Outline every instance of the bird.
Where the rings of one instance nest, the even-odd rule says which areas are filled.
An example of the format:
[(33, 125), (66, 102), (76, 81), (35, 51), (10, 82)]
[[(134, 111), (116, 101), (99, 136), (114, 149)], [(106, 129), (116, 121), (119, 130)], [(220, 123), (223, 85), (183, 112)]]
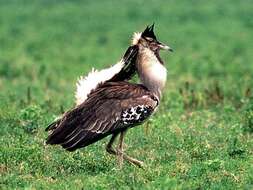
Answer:
[[(108, 153), (116, 156), (121, 169), (124, 160), (139, 167), (144, 167), (144, 162), (129, 156), (123, 150), (124, 137), (129, 129), (142, 124), (156, 111), (160, 103), (163, 89), (164, 90), (167, 78), (167, 72), (164, 61), (161, 58), (159, 52), (162, 50), (173, 51), (171, 48), (158, 40), (154, 32), (154, 24), (147, 26), (143, 32), (134, 32), (132, 42), (119, 62), (108, 68), (98, 71), (93, 69), (88, 75), (79, 79), (77, 83), (76, 96), (76, 104), (73, 108), (66, 112), (58, 119), (50, 124), (45, 130), (50, 132), (45, 143), (52, 145), (59, 145), (69, 151), (74, 151), (92, 144), (106, 137), (112, 135), (105, 149)], [(129, 81), (136, 73), (140, 80), (139, 84)], [(119, 135), (118, 146), (112, 146)]]

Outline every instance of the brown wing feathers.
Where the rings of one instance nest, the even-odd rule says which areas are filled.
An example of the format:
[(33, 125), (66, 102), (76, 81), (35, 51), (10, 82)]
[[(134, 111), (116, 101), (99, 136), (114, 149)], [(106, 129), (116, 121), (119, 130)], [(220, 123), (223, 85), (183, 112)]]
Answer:
[(154, 102), (146, 102), (141, 99), (144, 95), (150, 95), (148, 91), (143, 86), (131, 84), (127, 82), (107, 82), (99, 87), (91, 93), (87, 100), (82, 104), (68, 112), (66, 112), (62, 118), (49, 126), (49, 130), (54, 130), (49, 136), (47, 140), (47, 144), (61, 144), (62, 147), (70, 151), (76, 150), (77, 148), (84, 147), (97, 141), (112, 133), (116, 133), (128, 126), (124, 124), (121, 117), (124, 110), (130, 109), (133, 106), (140, 104), (145, 104), (155, 107), (154, 101), (149, 99), (149, 100)]
[[(71, 151), (76, 149), (81, 147), (79, 146), (86, 146), (90, 144), (100, 138), (103, 138), (106, 134), (107, 130), (111, 128), (113, 124), (110, 120), (111, 114), (105, 114), (103, 110), (107, 108), (103, 104), (99, 105), (102, 101), (98, 101), (97, 103), (91, 106), (87, 105), (81, 105), (80, 107), (76, 108), (71, 111), (66, 113), (63, 118), (59, 123), (58, 126), (48, 138), (47, 143), (50, 144), (61, 144), (63, 148)], [(97, 132), (102, 125), (102, 124), (107, 126), (107, 129)]]

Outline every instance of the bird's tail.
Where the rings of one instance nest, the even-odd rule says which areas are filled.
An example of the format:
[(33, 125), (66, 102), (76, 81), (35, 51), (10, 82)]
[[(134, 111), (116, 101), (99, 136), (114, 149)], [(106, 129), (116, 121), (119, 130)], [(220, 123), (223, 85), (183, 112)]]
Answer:
[(50, 145), (57, 144), (58, 144), (58, 142), (56, 138), (52, 138), (52, 134), (56, 131), (60, 124), (61, 120), (62, 119), (59, 119), (53, 122), (49, 125), (48, 126), (45, 130), (46, 131), (50, 131), (49, 136), (46, 141), (46, 144), (52, 144)]

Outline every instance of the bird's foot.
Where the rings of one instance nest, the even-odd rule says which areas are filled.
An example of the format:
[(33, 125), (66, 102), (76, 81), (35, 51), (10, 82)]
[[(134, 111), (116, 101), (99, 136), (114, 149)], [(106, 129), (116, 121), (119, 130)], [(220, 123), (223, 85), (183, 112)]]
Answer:
[(138, 168), (143, 168), (144, 166), (144, 162), (130, 157), (128, 158), (132, 158), (127, 160), (134, 165), (140, 167)]
[(121, 155), (122, 157), (122, 163), (119, 162), (119, 164), (122, 164), (118, 166), (122, 167), (123, 161), (123, 159), (126, 160), (132, 164), (141, 168), (145, 167), (144, 166), (144, 162), (140, 161), (125, 154), (121, 151), (117, 149), (117, 155)]

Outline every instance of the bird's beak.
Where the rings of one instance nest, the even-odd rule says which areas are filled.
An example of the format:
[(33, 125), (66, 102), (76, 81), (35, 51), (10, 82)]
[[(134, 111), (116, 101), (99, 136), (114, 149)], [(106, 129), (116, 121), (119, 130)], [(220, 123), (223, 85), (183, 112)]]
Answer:
[(159, 41), (159, 45), (158, 45), (160, 49), (167, 50), (171, 52), (173, 52), (173, 49), (170, 47), (160, 42)]

